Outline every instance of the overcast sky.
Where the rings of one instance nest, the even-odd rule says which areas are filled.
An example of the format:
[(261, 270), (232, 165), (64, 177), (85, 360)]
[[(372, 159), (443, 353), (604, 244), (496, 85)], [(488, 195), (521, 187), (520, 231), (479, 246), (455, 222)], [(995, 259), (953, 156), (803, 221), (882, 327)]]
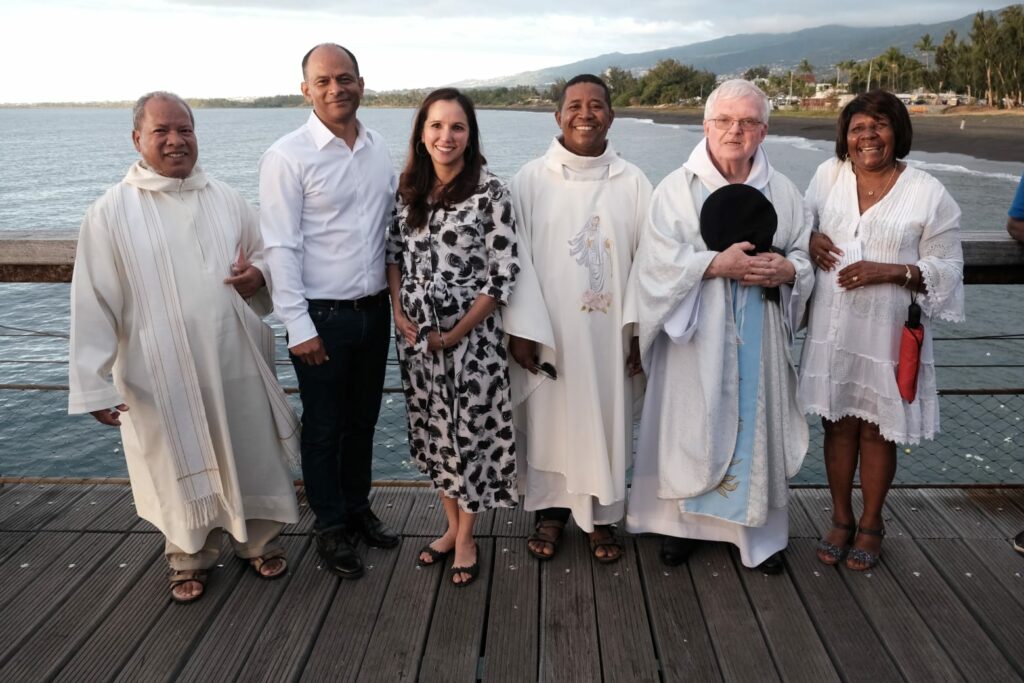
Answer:
[(979, 5), (977, 0), (861, 0), (837, 5), (825, 0), (784, 0), (779, 2), (684, 0), (443, 0), (363, 1), (301, 0), (0, 0), (0, 103), (59, 101), (129, 100), (151, 89), (171, 90), (187, 97), (239, 97), (299, 93), (301, 56), (314, 44), (327, 41), (343, 43), (357, 55), (367, 88), (378, 90), (439, 85), (471, 78), (484, 79), (571, 62), (609, 52), (640, 52), (749, 32), (784, 32), (830, 23), (864, 26), (938, 22), (1005, 5), (1001, 3)]

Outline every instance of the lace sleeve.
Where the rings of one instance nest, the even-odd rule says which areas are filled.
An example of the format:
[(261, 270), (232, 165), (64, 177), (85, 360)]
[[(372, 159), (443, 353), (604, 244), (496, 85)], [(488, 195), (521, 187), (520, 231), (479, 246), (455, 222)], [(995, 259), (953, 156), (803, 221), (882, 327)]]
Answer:
[(959, 232), (961, 212), (956, 203), (945, 189), (940, 187), (939, 194), (925, 226), (919, 246), (919, 259), (916, 264), (921, 272), (926, 291), (920, 302), (924, 313), (930, 317), (953, 322), (964, 322), (963, 256)]

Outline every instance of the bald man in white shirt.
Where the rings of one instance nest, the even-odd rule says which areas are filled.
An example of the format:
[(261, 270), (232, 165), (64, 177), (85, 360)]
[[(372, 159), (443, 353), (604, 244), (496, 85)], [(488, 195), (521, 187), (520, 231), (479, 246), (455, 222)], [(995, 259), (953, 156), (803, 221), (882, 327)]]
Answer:
[(318, 550), (328, 569), (343, 578), (358, 578), (364, 566), (352, 543), (359, 538), (372, 547), (395, 547), (400, 539), (371, 512), (368, 500), (374, 432), (381, 401), (386, 361), (390, 346), (390, 310), (384, 264), (385, 236), (393, 207), (396, 186), (394, 168), (382, 136), (360, 124), (356, 116), (364, 86), (355, 56), (343, 46), (328, 43), (316, 46), (303, 57), (302, 93), (314, 108), (306, 124), (275, 142), (260, 159), (260, 222), (272, 281), (275, 312), (287, 329), (290, 356), (297, 375), (303, 407), (301, 449), (307, 499), (315, 517), (314, 527)]

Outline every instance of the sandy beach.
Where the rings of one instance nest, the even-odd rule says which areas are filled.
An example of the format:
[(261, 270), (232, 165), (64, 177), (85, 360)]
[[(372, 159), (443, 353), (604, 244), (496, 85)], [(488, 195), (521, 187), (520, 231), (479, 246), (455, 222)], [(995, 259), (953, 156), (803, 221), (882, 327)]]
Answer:
[[(990, 160), (1024, 163), (1024, 115), (1004, 112), (966, 111), (962, 113), (949, 113), (938, 115), (912, 115), (913, 134), (913, 149), (921, 151), (957, 153)], [(770, 118), (769, 134), (802, 137), (818, 140), (835, 140), (836, 118), (826, 116), (788, 115), (784, 112), (774, 112)], [(658, 123), (691, 124), (701, 124), (703, 113), (695, 110), (628, 107), (615, 109), (616, 116), (650, 119)]]

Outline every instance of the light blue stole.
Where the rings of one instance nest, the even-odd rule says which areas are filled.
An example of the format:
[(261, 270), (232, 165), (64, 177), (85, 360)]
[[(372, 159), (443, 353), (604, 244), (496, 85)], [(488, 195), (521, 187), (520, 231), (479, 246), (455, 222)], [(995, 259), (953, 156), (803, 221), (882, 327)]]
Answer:
[[(750, 480), (757, 423), (757, 399), (759, 388), (763, 324), (765, 301), (763, 288), (759, 286), (741, 286), (735, 281), (731, 281), (732, 309), (737, 338), (722, 343), (738, 343), (738, 432), (732, 459), (724, 477), (717, 487), (703, 494), (683, 500), (680, 507), (684, 512), (711, 516), (746, 525), (750, 492)], [(703, 193), (706, 200), (707, 191), (702, 184)]]

